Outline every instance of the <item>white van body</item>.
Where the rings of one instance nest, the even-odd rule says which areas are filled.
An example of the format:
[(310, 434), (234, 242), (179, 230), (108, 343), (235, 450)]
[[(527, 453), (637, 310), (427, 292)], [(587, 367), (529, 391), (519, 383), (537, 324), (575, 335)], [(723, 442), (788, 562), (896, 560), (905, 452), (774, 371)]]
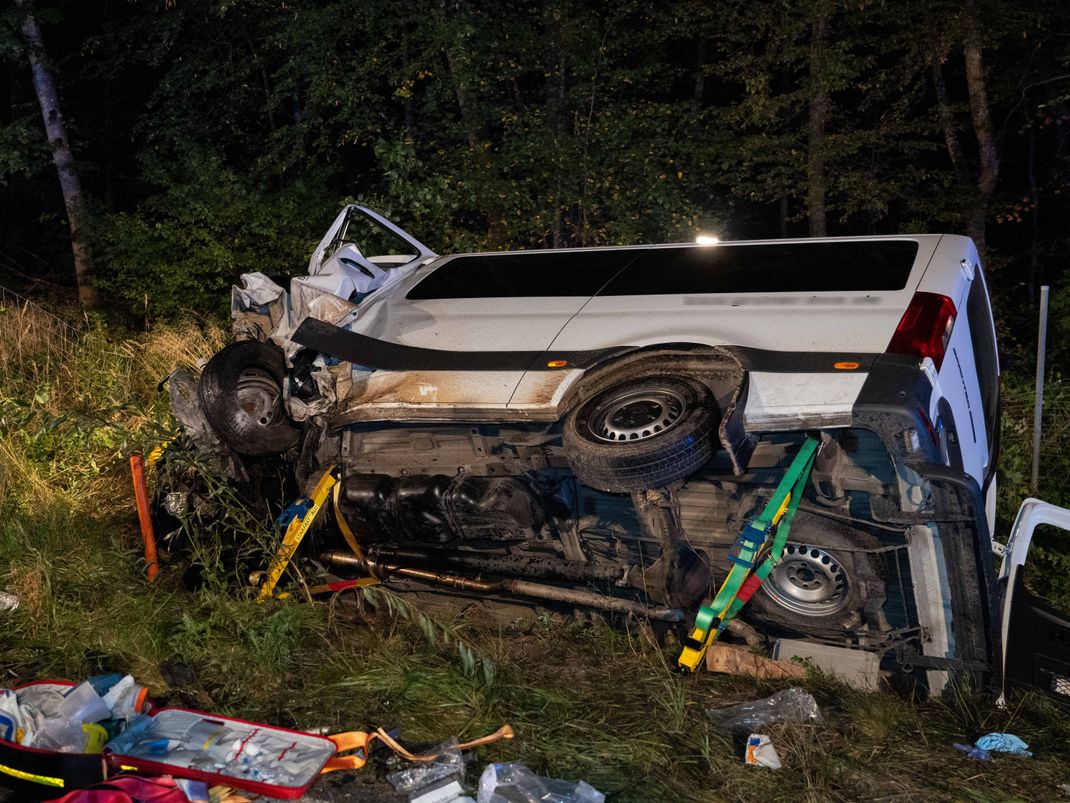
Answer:
[[(804, 436), (820, 438), (823, 444), (785, 566), (748, 605), (758, 628), (871, 651), (939, 690), (953, 672), (993, 668), (998, 641), (991, 551), (998, 443), (999, 367), (989, 297), (975, 247), (966, 236), (935, 234), (658, 245), (438, 255), (376, 212), (352, 205), (339, 215), (288, 292), (261, 274), (248, 275), (233, 295), (236, 332), (261, 359), (247, 402), (241, 402), (241, 365), (207, 367), (214, 389), (199, 396), (207, 406), (226, 404), (225, 376), (239, 376), (229, 408), (210, 411), (209, 422), (233, 421), (255, 436), (258, 423), (239, 419), (262, 400), (272, 343), (285, 352), (287, 373), (277, 388), (285, 416), (275, 416), (268, 398), (260, 429), (285, 429), (276, 451), (285, 458), (298, 443), (297, 479), (306, 488), (328, 462), (343, 466), (344, 516), (371, 538), (383, 561), (433, 559), (447, 565), (506, 571), (533, 566), (558, 579), (619, 574), (613, 596), (658, 586), (657, 602), (685, 608), (710, 589), (744, 520), (763, 500)], [(654, 448), (707, 408), (702, 432), (681, 441), (680, 458)], [(217, 425), (225, 450), (251, 455), (248, 438), (228, 435)], [(620, 478), (599, 474), (620, 455)], [(190, 433), (208, 430), (189, 416), (184, 420)], [(648, 465), (626, 456), (650, 448)], [(691, 448), (711, 436), (713, 451)]]

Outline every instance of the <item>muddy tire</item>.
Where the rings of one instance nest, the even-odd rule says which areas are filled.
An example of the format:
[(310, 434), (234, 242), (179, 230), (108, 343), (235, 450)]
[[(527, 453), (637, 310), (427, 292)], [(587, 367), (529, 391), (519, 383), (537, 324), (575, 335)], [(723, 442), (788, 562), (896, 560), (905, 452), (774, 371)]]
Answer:
[(203, 370), (198, 388), (201, 405), (207, 420), (218, 435), (230, 448), (243, 455), (260, 456), (279, 454), (295, 446), (299, 439), (299, 431), (286, 415), (283, 400), (283, 390), (286, 374), (284, 353), (274, 344), (255, 341), (242, 341), (228, 345), (213, 356)]
[(720, 414), (708, 388), (698, 381), (682, 377), (647, 377), (611, 386), (581, 405), (566, 417), (563, 434), (566, 457), (575, 475), (584, 484), (601, 491), (620, 493), (663, 487), (684, 479), (708, 462), (715, 452), (715, 434)]
[(886, 594), (879, 557), (864, 551), (879, 546), (877, 539), (832, 519), (801, 511), (796, 516), (783, 557), (744, 609), (746, 618), (801, 635), (829, 635), (833, 631), (859, 628), (864, 622), (873, 630), (879, 630), (879, 622), (867, 622), (867, 604), (876, 599), (883, 605)]

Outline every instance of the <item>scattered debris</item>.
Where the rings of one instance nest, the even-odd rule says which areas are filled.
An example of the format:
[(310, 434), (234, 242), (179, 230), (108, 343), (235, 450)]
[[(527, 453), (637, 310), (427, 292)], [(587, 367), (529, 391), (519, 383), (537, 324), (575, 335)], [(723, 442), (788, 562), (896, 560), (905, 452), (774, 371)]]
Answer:
[(410, 803), (477, 803), (474, 799), (467, 795), (461, 783), (455, 779), (441, 781), (424, 788), (410, 796)]
[(978, 739), (975, 744), (977, 748), (991, 752), (1004, 752), (1028, 758), (1034, 754), (1028, 750), (1028, 744), (1014, 734), (993, 732)]
[(447, 779), (458, 779), (463, 778), (465, 767), (465, 760), (456, 738), (454, 738), (430, 751), (436, 756), (430, 761), (416, 763), (388, 774), (385, 779), (400, 793), (409, 794), (420, 792)]
[(199, 803), (210, 800), (210, 791), (206, 782), (187, 779), (176, 779), (176, 783), (191, 803)]
[(781, 761), (768, 735), (751, 733), (748, 738), (743, 762), (748, 765), (765, 767), (776, 770), (782, 767)]
[(972, 759), (986, 761), (990, 759), (991, 755), (989, 751), (979, 748), (975, 745), (959, 743), (954, 743), (953, 747), (967, 754)]
[(727, 707), (707, 709), (707, 713), (714, 725), (734, 735), (742, 735), (753, 731), (757, 728), (783, 722), (816, 723), (820, 721), (820, 714), (818, 706), (812, 695), (798, 687), (792, 687), (776, 693), (767, 698), (750, 701)]
[(971, 758), (977, 760), (990, 760), (992, 752), (1002, 752), (1028, 758), (1034, 755), (1027, 749), (1028, 745), (1014, 734), (993, 732), (979, 738), (973, 745), (954, 743), (955, 748), (965, 753)]
[(604, 803), (606, 796), (584, 781), (575, 782), (538, 776), (522, 764), (506, 762), (487, 765), (480, 778), (477, 803)]
[(20, 601), (19, 597), (12, 593), (5, 591), (0, 591), (0, 613), (11, 612), (18, 608)]
[(146, 565), (147, 581), (151, 584), (156, 578), (159, 571), (155, 536), (152, 520), (151, 508), (144, 471), (144, 457), (140, 454), (132, 454), (129, 459), (136, 504), (143, 542)]

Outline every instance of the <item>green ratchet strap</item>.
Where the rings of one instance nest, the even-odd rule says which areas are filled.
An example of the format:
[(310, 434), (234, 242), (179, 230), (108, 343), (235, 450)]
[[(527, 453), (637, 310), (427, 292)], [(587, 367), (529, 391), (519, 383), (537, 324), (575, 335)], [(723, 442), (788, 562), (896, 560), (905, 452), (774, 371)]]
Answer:
[[(733, 565), (713, 600), (700, 608), (694, 627), (678, 659), (678, 666), (689, 671), (695, 671), (708, 649), (759, 587), (775, 566), (783, 553), (794, 516), (803, 495), (820, 441), (808, 437), (778, 485), (774, 494), (757, 518), (747, 522), (729, 558)], [(755, 563), (773, 532), (772, 544), (764, 561), (755, 569)]]

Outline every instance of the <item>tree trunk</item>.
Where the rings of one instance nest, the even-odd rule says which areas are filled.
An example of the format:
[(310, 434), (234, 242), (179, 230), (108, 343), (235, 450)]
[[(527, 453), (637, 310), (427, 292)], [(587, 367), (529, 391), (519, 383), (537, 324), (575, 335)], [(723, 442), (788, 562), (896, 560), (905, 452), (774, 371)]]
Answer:
[(707, 56), (708, 40), (703, 36), (698, 39), (695, 56), (695, 69), (693, 75), (693, 83), (691, 103), (692, 116), (697, 119), (702, 107), (705, 90), (705, 65)]
[(981, 46), (978, 35), (972, 25), (964, 43), (966, 75), (970, 112), (978, 148), (978, 164), (977, 197), (967, 217), (967, 233), (974, 241), (983, 259), (985, 248), (985, 223), (989, 205), (999, 174), (999, 162), (988, 105)]
[(16, 0), (16, 4), (22, 13), (21, 33), (25, 41), (35, 89), (41, 109), (46, 133), (52, 152), (67, 213), (80, 304), (86, 308), (97, 307), (98, 299), (94, 284), (92, 263), (83, 236), (86, 218), (81, 186), (76, 164), (66, 133), (52, 67), (45, 52), (42, 34), (34, 16), (30, 0)]
[(931, 69), (940, 122), (943, 129), (946, 147), (958, 184), (964, 186), (968, 183), (964, 158), (958, 137), (943, 75), (942, 66), (943, 55), (933, 55), (931, 62)]
[(822, 10), (813, 22), (811, 34), (807, 173), (807, 207), (809, 222), (809, 236), (814, 237), (826, 237), (826, 191), (825, 138), (829, 104), (827, 81), (826, 56), (828, 33), (828, 13)]
[[(476, 100), (469, 91), (468, 54), (463, 49), (464, 45), (455, 37), (451, 37), (443, 52), (466, 142), (471, 153), (481, 182), (478, 192), (486, 198), (484, 208), (488, 223), (487, 240), (490, 247), (504, 246), (505, 214), (501, 204), (493, 197), (493, 168), (490, 152), (483, 139), (481, 122)], [(449, 22), (445, 0), (441, 0), (439, 7), (441, 24), (446, 27)]]

